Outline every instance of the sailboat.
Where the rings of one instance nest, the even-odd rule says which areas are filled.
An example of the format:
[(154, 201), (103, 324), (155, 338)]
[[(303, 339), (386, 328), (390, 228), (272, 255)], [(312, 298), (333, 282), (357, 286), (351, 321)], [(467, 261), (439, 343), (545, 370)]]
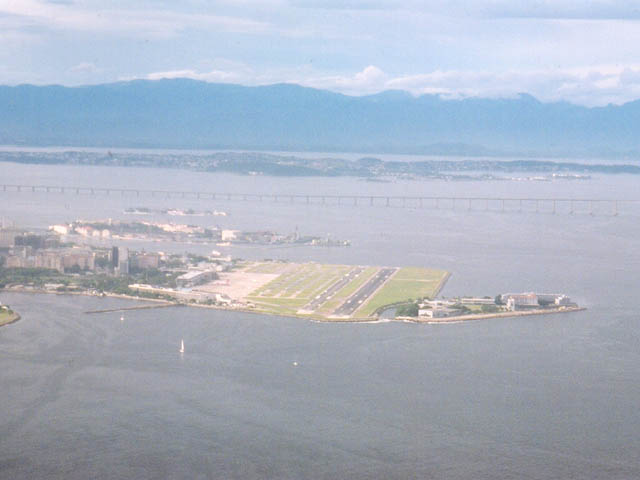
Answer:
[(180, 353), (184, 353), (185, 352), (184, 341), (185, 340), (181, 340), (181, 346), (179, 351)]
[(120, 321), (124, 321), (124, 315), (121, 315), (120, 320)]

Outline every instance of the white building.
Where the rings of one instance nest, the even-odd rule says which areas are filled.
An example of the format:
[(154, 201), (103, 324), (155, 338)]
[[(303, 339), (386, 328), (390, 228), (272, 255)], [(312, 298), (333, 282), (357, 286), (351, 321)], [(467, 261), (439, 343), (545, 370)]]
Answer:
[(463, 297), (459, 299), (459, 303), (465, 305), (495, 305), (495, 299), (491, 298), (468, 297)]
[(217, 273), (213, 270), (191, 270), (186, 273), (176, 278), (176, 283), (178, 287), (183, 288), (196, 286), (208, 282), (217, 278)]
[(532, 292), (527, 293), (516, 293), (502, 294), (501, 297), (502, 301), (507, 305), (508, 309), (513, 311), (519, 309), (528, 309), (534, 308), (539, 306), (538, 295)]
[(49, 227), (50, 230), (58, 234), (63, 235), (67, 235), (69, 232), (69, 226), (67, 225), (54, 225)]
[(236, 239), (238, 231), (239, 230), (222, 230), (221, 233), (221, 239), (223, 242), (230, 241)]
[(419, 309), (418, 313), (420, 317), (433, 318), (444, 318), (459, 315), (461, 311), (457, 309), (445, 307), (437, 307), (433, 308)]

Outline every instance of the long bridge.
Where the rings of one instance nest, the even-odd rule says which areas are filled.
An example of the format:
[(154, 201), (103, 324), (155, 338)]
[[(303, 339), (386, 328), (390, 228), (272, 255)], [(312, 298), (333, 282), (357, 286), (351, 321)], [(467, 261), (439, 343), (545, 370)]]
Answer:
[(351, 206), (450, 209), (464, 209), (472, 211), (491, 211), (541, 213), (555, 213), (603, 215), (618, 215), (623, 205), (640, 205), (640, 200), (601, 198), (559, 198), (456, 196), (369, 195), (324, 194), (256, 193), (218, 192), (107, 187), (8, 184), (0, 184), (0, 191), (8, 193), (41, 193), (109, 196), (114, 195), (125, 197), (148, 197), (219, 201), (244, 201), (285, 203), (302, 205)]

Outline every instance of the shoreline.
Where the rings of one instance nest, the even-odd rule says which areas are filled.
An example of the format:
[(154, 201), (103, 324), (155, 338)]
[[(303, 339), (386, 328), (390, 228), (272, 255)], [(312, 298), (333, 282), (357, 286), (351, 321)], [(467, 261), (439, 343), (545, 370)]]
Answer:
[(574, 306), (576, 307), (564, 307), (549, 309), (541, 309), (507, 312), (502, 312), (475, 314), (444, 317), (440, 319), (429, 318), (421, 319), (418, 317), (395, 317), (397, 321), (413, 323), (436, 324), (459, 323), (463, 322), (497, 318), (504, 318), (528, 316), (539, 315), (547, 315), (561, 313), (567, 313), (587, 310), (586, 307)]
[[(120, 294), (107, 293), (100, 295), (82, 292), (57, 292), (42, 290), (12, 288), (4, 291), (20, 293), (66, 295), (80, 295), (99, 298), (104, 297), (109, 297), (158, 303), (157, 307), (183, 306), (237, 312), (249, 313), (258, 315), (275, 316), (300, 319), (318, 323), (348, 323), (373, 324), (394, 322), (428, 324), (450, 324), (497, 318), (503, 318), (576, 312), (587, 310), (584, 306), (566, 307), (507, 312), (500, 312), (444, 317), (440, 319), (412, 317), (397, 317), (388, 319), (376, 317), (348, 318), (333, 319), (311, 315), (307, 316), (288, 314), (280, 314), (261, 311), (249, 308), (230, 308), (222, 306), (213, 305), (172, 302), (161, 299), (148, 299), (143, 297), (131, 296)], [(17, 318), (0, 325), (4, 326), (19, 320), (20, 316), (16, 314)], [(450, 276), (450, 273), (441, 282), (440, 290), (442, 288)], [(154, 304), (143, 308), (155, 308)], [(92, 312), (87, 313), (99, 313), (98, 311)]]
[(28, 288), (10, 287), (4, 289), (4, 292), (10, 293), (14, 292), (19, 293), (44, 294), (63, 295), (76, 295), (100, 298), (108, 297), (113, 298), (118, 298), (131, 300), (146, 301), (164, 304), (165, 303), (174, 303), (164, 299), (150, 298), (105, 292), (102, 294), (96, 294), (79, 291), (65, 291), (61, 292), (43, 289)]
[(437, 287), (433, 297), (434, 300), (440, 293), (452, 275), (452, 273), (447, 271), (445, 275), (441, 280)]

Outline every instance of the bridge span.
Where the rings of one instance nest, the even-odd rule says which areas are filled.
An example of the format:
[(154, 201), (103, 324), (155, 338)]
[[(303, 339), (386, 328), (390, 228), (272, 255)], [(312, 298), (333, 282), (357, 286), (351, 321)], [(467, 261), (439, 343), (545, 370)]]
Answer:
[(298, 205), (351, 206), (440, 209), (503, 212), (554, 213), (604, 215), (618, 216), (623, 205), (633, 205), (640, 206), (640, 200), (601, 198), (568, 198), (492, 197), (381, 195), (312, 194), (219, 192), (109, 187), (9, 184), (0, 184), (0, 192), (9, 194), (30, 193), (117, 196), (139, 198), (148, 197), (186, 199), (208, 201), (232, 201), (285, 203)]

